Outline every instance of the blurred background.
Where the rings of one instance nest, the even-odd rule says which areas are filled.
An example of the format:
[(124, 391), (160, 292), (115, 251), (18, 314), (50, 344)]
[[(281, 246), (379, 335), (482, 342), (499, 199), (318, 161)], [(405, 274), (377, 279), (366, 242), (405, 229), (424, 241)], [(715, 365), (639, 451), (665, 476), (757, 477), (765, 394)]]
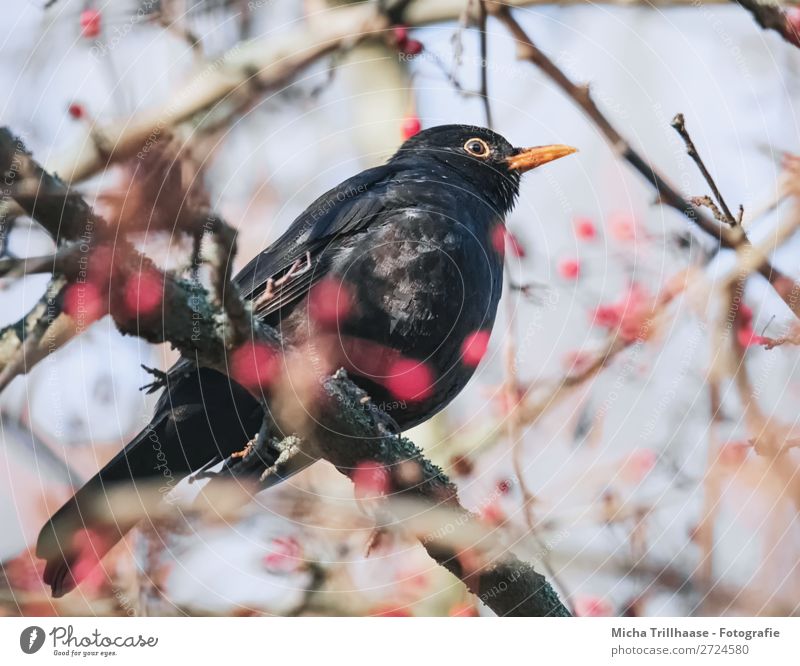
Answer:
[[(790, 449), (778, 456), (758, 455), (735, 373), (715, 372), (722, 350), (715, 330), (721, 314), (714, 280), (733, 260), (673, 210), (654, 203), (655, 193), (614, 151), (578, 107), (532, 64), (517, 60), (514, 42), (500, 23), (488, 17), (484, 60), (479, 29), (465, 22), (467, 0), (426, 0), (420, 27), (398, 27), (345, 51), (336, 49), (289, 73), (281, 86), (260, 87), (257, 78), (217, 103), (172, 121), (181, 110), (278, 45), (291, 55), (307, 47), (297, 36), (332, 29), (338, 3), (315, 0), (34, 0), (4, 4), (0, 33), (0, 122), (22, 137), (35, 158), (75, 185), (101, 211), (119, 211), (131, 185), (130, 166), (86, 157), (145, 118), (173, 131), (185, 167), (216, 210), (240, 231), (239, 268), (280, 234), (315, 197), (357, 171), (381, 162), (418, 129), (446, 123), (487, 124), (487, 106), (480, 92), (483, 67), (491, 126), (516, 145), (568, 143), (582, 152), (527, 177), (512, 216), (504, 300), (488, 350), (471, 384), (445, 412), (408, 434), (458, 485), (462, 501), (516, 552), (546, 574), (571, 608), (581, 615), (794, 614), (800, 612), (800, 470), (793, 438), (800, 438), (798, 349), (790, 344), (765, 350), (760, 337), (777, 338), (793, 330), (793, 315), (761, 277), (747, 279), (735, 330), (762, 422), (781, 430)], [(138, 390), (152, 378), (140, 366), (169, 367), (175, 353), (119, 334), (106, 316), (0, 394), (0, 614), (162, 614), (485, 615), (491, 612), (429, 558), (416, 542), (394, 534), (366, 553), (372, 525), (353, 501), (352, 485), (325, 462), (260, 495), (239, 514), (191, 524), (190, 529), (134, 532), (109, 555), (98, 575), (58, 602), (48, 598), (30, 549), (45, 519), (147, 422), (156, 397)], [(514, 14), (541, 49), (575, 82), (590, 82), (596, 103), (626, 138), (688, 198), (709, 190), (669, 123), (681, 111), (697, 147), (731, 207), (743, 204), (745, 228), (754, 240), (767, 238), (794, 209), (790, 153), (799, 152), (800, 50), (761, 28), (734, 2), (628, 2), (550, 4), (521, 1)], [(0, 323), (8, 325), (27, 311), (44, 290), (46, 275), (0, 281)], [(46, 255), (53, 242), (32, 223), (18, 221), (2, 240), (7, 256)], [(186, 249), (143, 223), (136, 241), (163, 265), (174, 265)], [(689, 279), (642, 336), (643, 312), (675, 279)], [(792, 278), (800, 274), (798, 242), (790, 238), (773, 259)], [(594, 358), (620, 339), (623, 343), (597, 372), (589, 370)], [(719, 411), (712, 408), (711, 374), (720, 396)]]

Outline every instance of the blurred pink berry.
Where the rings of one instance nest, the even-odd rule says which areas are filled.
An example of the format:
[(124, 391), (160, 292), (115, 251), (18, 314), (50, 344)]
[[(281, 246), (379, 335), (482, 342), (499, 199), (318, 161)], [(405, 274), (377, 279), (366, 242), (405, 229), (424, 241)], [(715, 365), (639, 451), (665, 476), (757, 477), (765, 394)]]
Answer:
[(505, 513), (497, 502), (492, 502), (480, 508), (479, 514), (482, 520), (486, 523), (494, 526), (503, 524), (506, 519)]
[(461, 351), (462, 353), (462, 360), (464, 364), (470, 367), (476, 367), (485, 355), (488, 347), (490, 336), (490, 332), (483, 330), (477, 330), (467, 336), (462, 345)]
[(598, 306), (593, 312), (593, 320), (596, 325), (601, 327), (610, 329), (615, 328), (620, 324), (622, 317), (621, 307), (617, 304), (607, 304)]
[(414, 56), (418, 55), (422, 52), (424, 48), (422, 43), (418, 40), (414, 39), (408, 39), (399, 49), (406, 55), (410, 56)]
[(408, 40), (408, 30), (406, 26), (401, 25), (393, 26), (393, 33), (395, 40), (398, 45), (403, 44)]
[(614, 213), (609, 217), (608, 224), (609, 232), (614, 239), (623, 242), (633, 241), (636, 237), (636, 224), (635, 220), (631, 215), (622, 213)]
[(491, 243), (497, 253), (504, 257), (507, 246), (513, 256), (521, 258), (525, 256), (525, 251), (522, 245), (516, 237), (502, 224), (498, 224), (491, 230)]
[(753, 311), (751, 307), (745, 303), (741, 303), (739, 307), (738, 317), (742, 327), (746, 327), (752, 325), (753, 315)]
[(44, 562), (38, 559), (33, 552), (26, 550), (16, 558), (4, 560), (3, 566), (6, 580), (10, 584), (12, 589), (21, 591), (43, 593), (43, 585), (42, 578), (44, 571)]
[(750, 450), (751, 446), (745, 442), (729, 442), (722, 445), (719, 452), (719, 459), (720, 463), (726, 466), (739, 466), (744, 462)]
[(574, 604), (576, 616), (583, 617), (608, 617), (613, 615), (613, 608), (609, 602), (599, 597), (591, 596), (583, 596), (577, 597)]
[(785, 12), (786, 20), (788, 25), (794, 33), (793, 38), (794, 44), (800, 44), (800, 8), (796, 7), (790, 7)]
[(490, 233), (490, 238), (492, 246), (494, 249), (501, 257), (505, 255), (505, 245), (506, 239), (504, 226), (501, 224), (497, 224), (492, 229)]
[(100, 287), (92, 282), (70, 284), (65, 290), (63, 300), (63, 311), (80, 325), (84, 326), (102, 317), (106, 313)]
[(738, 340), (740, 345), (745, 348), (762, 344), (765, 342), (765, 338), (759, 335), (757, 335), (751, 326), (739, 328), (737, 334)]
[(73, 548), (78, 554), (75, 558), (68, 576), (77, 581), (81, 581), (81, 588), (83, 592), (92, 595), (98, 591), (106, 580), (105, 572), (102, 566), (98, 566), (100, 559), (99, 553), (104, 553), (107, 549), (106, 538), (97, 531), (86, 529), (81, 529), (73, 536)]
[(580, 274), (580, 264), (579, 260), (572, 258), (566, 258), (559, 261), (558, 266), (558, 272), (561, 277), (567, 280), (574, 280), (578, 278)]
[(461, 602), (452, 606), (448, 612), (448, 616), (453, 617), (478, 617), (478, 611), (474, 604), (467, 602)]
[(262, 561), (265, 568), (271, 573), (279, 574), (282, 573), (292, 573), (302, 569), (304, 565), (304, 561), (302, 557), (302, 549), (298, 541), (294, 537), (288, 536), (274, 538), (267, 547), (268, 553), (263, 557)]
[(524, 248), (521, 243), (515, 235), (509, 231), (507, 231), (506, 236), (506, 241), (510, 249), (513, 256), (521, 258), (525, 257), (526, 253)]
[(569, 375), (574, 375), (581, 374), (589, 368), (594, 359), (592, 355), (584, 351), (570, 351), (564, 355), (562, 364)]
[(359, 499), (372, 499), (387, 494), (390, 488), (390, 479), (389, 474), (385, 467), (379, 463), (374, 461), (365, 461), (358, 464), (352, 475), (352, 480), (355, 487), (355, 496)]
[(279, 368), (278, 356), (275, 350), (263, 343), (257, 342), (247, 342), (242, 345), (232, 352), (230, 358), (231, 377), (238, 383), (249, 390), (254, 390), (267, 387), (275, 381)]
[(309, 294), (309, 316), (317, 323), (325, 327), (336, 328), (349, 316), (352, 310), (353, 297), (349, 286), (330, 277), (322, 280), (312, 288)]
[(617, 329), (620, 336), (624, 340), (630, 342), (648, 337), (650, 330), (648, 323), (651, 312), (649, 297), (646, 290), (638, 284), (634, 284), (629, 287), (627, 292), (616, 302), (599, 306), (592, 313), (594, 325), (612, 330)]
[(395, 398), (412, 402), (422, 401), (430, 396), (433, 390), (434, 377), (430, 368), (423, 362), (411, 359), (401, 358), (390, 365), (386, 382), (387, 388)]
[(403, 140), (406, 140), (412, 137), (421, 131), (421, 120), (415, 115), (410, 115), (403, 119), (401, 126), (401, 132)]
[(592, 240), (596, 238), (597, 233), (595, 224), (589, 217), (577, 217), (574, 221), (574, 225), (576, 237), (582, 240)]
[(658, 456), (652, 449), (639, 449), (632, 452), (628, 457), (622, 468), (623, 475), (628, 481), (635, 482), (640, 482), (652, 471), (656, 464)]
[(84, 38), (91, 39), (96, 37), (100, 34), (101, 28), (101, 12), (95, 9), (84, 9), (80, 15), (80, 20), (81, 34)]
[(68, 113), (72, 119), (79, 120), (85, 118), (85, 108), (81, 104), (73, 102), (68, 107)]
[(405, 608), (390, 608), (379, 608), (372, 611), (369, 615), (375, 617), (412, 617), (411, 612)]
[(123, 296), (125, 309), (130, 316), (147, 316), (156, 312), (159, 308), (163, 299), (164, 283), (161, 274), (152, 269), (146, 269), (133, 273), (128, 277), (125, 283)]

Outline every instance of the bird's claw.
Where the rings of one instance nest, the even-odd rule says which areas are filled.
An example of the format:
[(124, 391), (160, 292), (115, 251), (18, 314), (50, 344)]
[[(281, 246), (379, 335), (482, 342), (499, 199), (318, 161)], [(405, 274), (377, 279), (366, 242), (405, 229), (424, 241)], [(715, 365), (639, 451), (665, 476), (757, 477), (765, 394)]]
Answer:
[(306, 251), (304, 258), (295, 260), (287, 272), (278, 279), (268, 278), (265, 289), (255, 302), (256, 306), (258, 306), (268, 302), (276, 296), (276, 288), (284, 286), (287, 282), (293, 278), (303, 275), (311, 269), (312, 263), (311, 255), (310, 251)]

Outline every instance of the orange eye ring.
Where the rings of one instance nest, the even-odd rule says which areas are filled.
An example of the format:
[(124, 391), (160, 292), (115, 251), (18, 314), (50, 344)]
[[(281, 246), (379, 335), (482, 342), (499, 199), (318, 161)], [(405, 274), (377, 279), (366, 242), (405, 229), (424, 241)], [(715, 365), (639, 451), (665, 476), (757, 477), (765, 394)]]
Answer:
[(464, 150), (471, 155), (480, 158), (484, 158), (488, 157), (491, 151), (489, 145), (483, 139), (477, 138), (472, 138), (464, 143)]

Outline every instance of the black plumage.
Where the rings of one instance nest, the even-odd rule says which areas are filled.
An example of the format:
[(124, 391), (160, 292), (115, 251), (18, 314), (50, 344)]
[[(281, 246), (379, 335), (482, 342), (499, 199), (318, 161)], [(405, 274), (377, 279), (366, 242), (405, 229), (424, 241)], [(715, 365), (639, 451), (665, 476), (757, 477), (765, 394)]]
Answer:
[[(354, 380), (405, 429), (420, 423), (442, 409), (462, 390), (474, 372), (474, 364), (462, 362), (464, 340), (477, 331), (491, 331), (502, 289), (502, 226), (517, 197), (521, 172), (575, 151), (563, 145), (519, 150), (488, 129), (450, 124), (425, 130), (405, 142), (387, 163), (355, 175), (315, 200), (277, 241), (248, 264), (233, 281), (244, 297), (253, 301), (258, 315), (294, 346), (324, 341), (329, 363), (346, 366)], [(261, 425), (261, 407), (252, 395), (225, 376), (182, 360), (172, 369), (150, 425), (58, 511), (40, 533), (36, 554), (47, 560), (45, 579), (56, 597), (70, 590), (83, 574), (74, 565), (77, 553), (73, 535), (87, 528), (103, 536), (92, 547), (99, 559), (133, 525), (120, 523), (109, 526), (107, 518), (113, 511), (105, 495), (113, 484), (133, 480), (159, 479), (168, 468), (171, 482), (244, 447)], [(337, 287), (327, 298), (347, 298), (347, 312), (332, 324), (314, 316), (313, 294), (322, 281)], [(398, 400), (397, 375), (422, 367), (431, 382), (415, 385)]]

